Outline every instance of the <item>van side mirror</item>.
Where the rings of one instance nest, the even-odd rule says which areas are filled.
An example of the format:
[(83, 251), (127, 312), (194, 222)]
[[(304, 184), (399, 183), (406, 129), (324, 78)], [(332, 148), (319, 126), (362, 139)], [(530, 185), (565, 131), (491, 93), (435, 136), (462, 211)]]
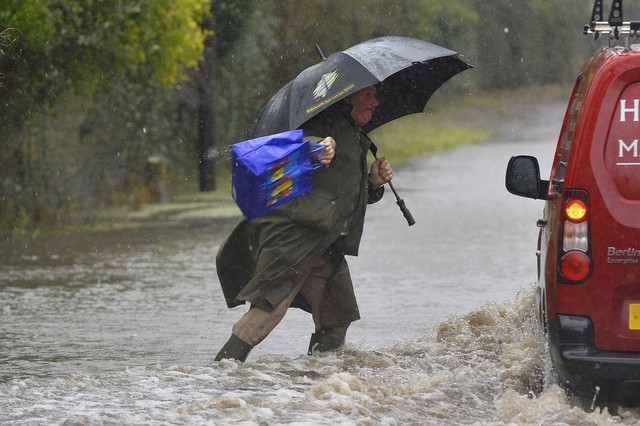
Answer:
[(531, 156), (520, 155), (510, 158), (507, 169), (505, 184), (508, 191), (512, 194), (534, 199), (547, 199), (548, 181), (540, 180), (540, 173), (538, 161), (535, 157)]

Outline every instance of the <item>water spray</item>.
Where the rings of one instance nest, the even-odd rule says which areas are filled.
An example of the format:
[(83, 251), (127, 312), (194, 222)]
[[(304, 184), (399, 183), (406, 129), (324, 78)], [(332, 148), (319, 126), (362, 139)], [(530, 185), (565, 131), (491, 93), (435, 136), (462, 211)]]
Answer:
[(594, 411), (596, 402), (598, 396), (600, 391), (600, 387), (599, 386), (595, 386), (595, 394), (592, 401), (591, 407), (591, 411)]

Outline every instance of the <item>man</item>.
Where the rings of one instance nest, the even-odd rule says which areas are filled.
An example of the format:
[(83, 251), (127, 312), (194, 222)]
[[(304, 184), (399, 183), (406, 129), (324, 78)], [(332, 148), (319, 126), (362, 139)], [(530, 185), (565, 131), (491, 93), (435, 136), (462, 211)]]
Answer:
[(348, 267), (343, 255), (357, 255), (363, 228), (366, 205), (380, 200), (384, 191), (383, 185), (393, 178), (392, 168), (384, 157), (375, 160), (367, 172), (367, 153), (371, 143), (361, 129), (371, 119), (377, 105), (376, 86), (370, 86), (351, 95), (303, 125), (305, 138), (323, 143), (327, 148), (317, 157), (325, 166), (312, 175), (312, 190), (250, 221), (244, 220), (236, 227), (220, 250), (217, 257), (217, 271), (228, 306), (233, 307), (248, 301), (252, 306), (232, 328), (232, 335), (217, 355), (216, 360), (227, 358), (245, 361), (251, 349), (263, 340), (281, 320), (290, 306), (301, 308), (311, 313), (315, 326), (307, 352), (333, 350), (342, 345), (350, 323), (360, 318)]

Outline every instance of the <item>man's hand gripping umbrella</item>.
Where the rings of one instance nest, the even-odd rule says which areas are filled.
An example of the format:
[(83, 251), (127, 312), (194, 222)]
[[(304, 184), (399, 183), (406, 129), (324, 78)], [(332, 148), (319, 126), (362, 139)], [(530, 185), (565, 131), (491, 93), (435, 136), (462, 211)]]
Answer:
[[(415, 221), (411, 213), (405, 204), (404, 200), (400, 197), (391, 180), (388, 180), (387, 182), (394, 195), (396, 199), (396, 203), (399, 207), (409, 226), (415, 225)], [(375, 159), (378, 160), (377, 151), (377, 147), (373, 141), (365, 134), (366, 138), (371, 142), (370, 150)]]

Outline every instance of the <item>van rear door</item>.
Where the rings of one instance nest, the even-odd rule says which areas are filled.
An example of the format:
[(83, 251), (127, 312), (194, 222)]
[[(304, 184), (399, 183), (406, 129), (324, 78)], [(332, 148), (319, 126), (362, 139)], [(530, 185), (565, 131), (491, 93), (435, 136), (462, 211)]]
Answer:
[(593, 273), (587, 286), (592, 295), (585, 310), (594, 322), (596, 346), (603, 350), (640, 351), (640, 50), (623, 51), (603, 67), (609, 74), (593, 84), (601, 84), (594, 96), (601, 96), (601, 104), (595, 120), (590, 150), (583, 150), (584, 158), (577, 158), (575, 187), (586, 189), (590, 198), (590, 239), (593, 264)]

